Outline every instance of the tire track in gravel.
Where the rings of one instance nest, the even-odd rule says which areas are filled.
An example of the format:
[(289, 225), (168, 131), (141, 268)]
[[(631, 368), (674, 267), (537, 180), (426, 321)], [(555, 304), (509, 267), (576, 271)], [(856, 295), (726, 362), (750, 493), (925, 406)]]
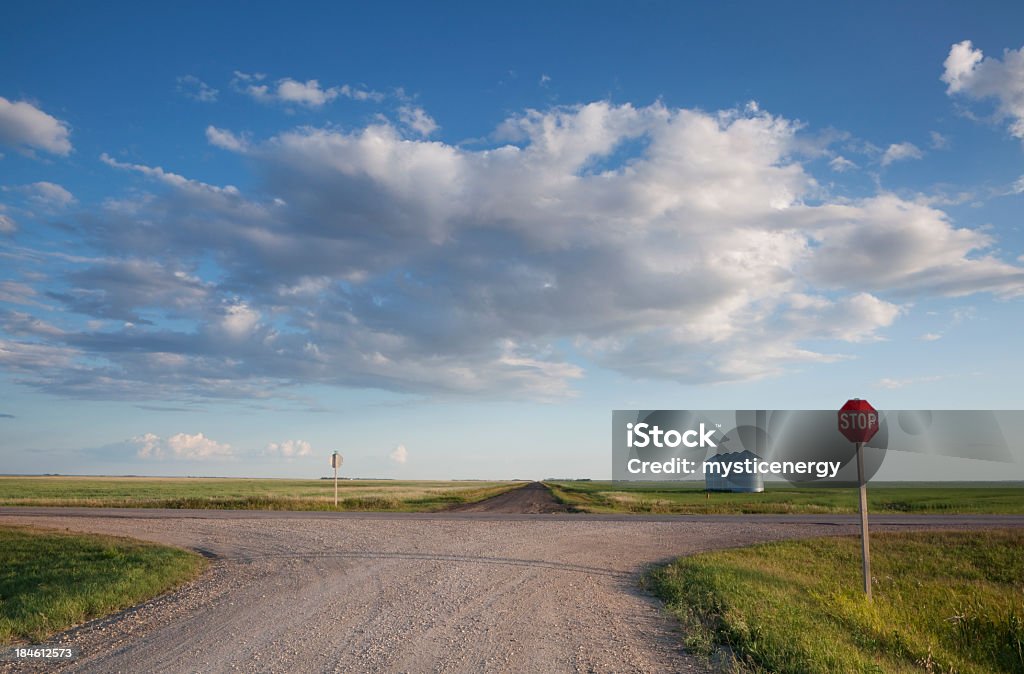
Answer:
[[(2, 509), (0, 522), (123, 535), (203, 550), (216, 557), (204, 577), (163, 598), (62, 634), (53, 642), (82, 648), (82, 659), (56, 667), (1, 663), (0, 671), (163, 672), (704, 672), (707, 666), (682, 651), (676, 625), (664, 615), (658, 602), (638, 590), (637, 580), (644, 567), (683, 554), (778, 539), (857, 532), (852, 518), (606, 518), (581, 515), (475, 516), (465, 514), (304, 516), (300, 514), (144, 511), (102, 513)], [(1024, 518), (902, 518), (875, 525), (874, 529), (1000, 525), (1024, 527)]]

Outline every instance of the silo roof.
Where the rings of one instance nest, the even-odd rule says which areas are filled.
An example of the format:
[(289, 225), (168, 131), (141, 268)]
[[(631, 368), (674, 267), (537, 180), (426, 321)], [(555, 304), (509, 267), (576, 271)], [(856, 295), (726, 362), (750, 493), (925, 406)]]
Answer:
[(732, 463), (742, 462), (746, 460), (762, 460), (762, 458), (748, 450), (744, 450), (739, 452), (720, 453), (704, 460), (707, 462)]

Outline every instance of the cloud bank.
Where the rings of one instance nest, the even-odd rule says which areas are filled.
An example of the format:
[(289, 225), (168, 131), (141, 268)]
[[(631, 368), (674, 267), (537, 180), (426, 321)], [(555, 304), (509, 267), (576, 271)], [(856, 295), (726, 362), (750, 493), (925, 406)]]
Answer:
[[(22, 382), (61, 395), (124, 398), (275, 398), (302, 384), (373, 387), (399, 392), (550, 399), (572, 394), (574, 383), (594, 365), (637, 377), (697, 383), (748, 380), (806, 364), (851, 357), (855, 344), (879, 340), (915, 298), (987, 292), (1004, 298), (1024, 293), (1024, 268), (997, 255), (992, 234), (956, 226), (945, 212), (927, 203), (883, 192), (861, 199), (832, 198), (810, 172), (799, 123), (756, 109), (709, 111), (598, 102), (513, 114), (496, 129), (491, 146), (476, 150), (426, 138), (437, 123), (424, 112), (348, 130), (303, 125), (262, 139), (211, 126), (205, 131), (210, 145), (245, 157), (254, 174), (246, 191), (201, 182), (154, 166), (101, 158), (113, 170), (133, 172), (149, 185), (79, 216), (80, 245), (103, 254), (78, 257), (43, 287), (28, 278), (18, 280), (61, 306), (34, 321), (1, 313), (0, 364)], [(26, 251), (21, 265), (46, 264), (46, 254)], [(892, 149), (894, 159), (914, 157), (912, 149)]]

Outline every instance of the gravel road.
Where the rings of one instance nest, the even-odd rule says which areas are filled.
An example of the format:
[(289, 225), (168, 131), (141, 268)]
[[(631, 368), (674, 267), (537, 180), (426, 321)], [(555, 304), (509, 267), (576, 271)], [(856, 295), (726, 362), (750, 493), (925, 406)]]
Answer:
[(550, 491), (543, 483), (533, 482), (484, 500), (459, 506), (447, 512), (477, 513), (530, 514), (571, 512), (569, 508), (555, 499)]
[[(637, 589), (638, 574), (649, 564), (700, 551), (776, 539), (857, 532), (854, 517), (642, 517), (482, 513), (398, 514), (1, 508), (0, 522), (121, 535), (197, 549), (214, 560), (205, 576), (174, 593), (112, 617), (69, 631), (54, 641), (79, 647), (84, 654), (63, 671), (85, 672), (702, 672), (706, 666), (681, 650), (678, 629), (662, 612), (657, 601)], [(1022, 517), (876, 517), (876, 529), (971, 526), (1024, 526)], [(20, 671), (17, 664), (2, 663), (0, 671)]]

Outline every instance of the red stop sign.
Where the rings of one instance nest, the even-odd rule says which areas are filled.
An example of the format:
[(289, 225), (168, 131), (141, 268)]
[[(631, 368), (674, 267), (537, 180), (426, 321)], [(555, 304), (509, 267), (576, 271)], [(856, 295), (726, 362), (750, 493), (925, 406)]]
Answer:
[(859, 442), (866, 443), (879, 431), (879, 413), (865, 400), (853, 399), (846, 402), (838, 412), (838, 430), (849, 440), (855, 443)]

